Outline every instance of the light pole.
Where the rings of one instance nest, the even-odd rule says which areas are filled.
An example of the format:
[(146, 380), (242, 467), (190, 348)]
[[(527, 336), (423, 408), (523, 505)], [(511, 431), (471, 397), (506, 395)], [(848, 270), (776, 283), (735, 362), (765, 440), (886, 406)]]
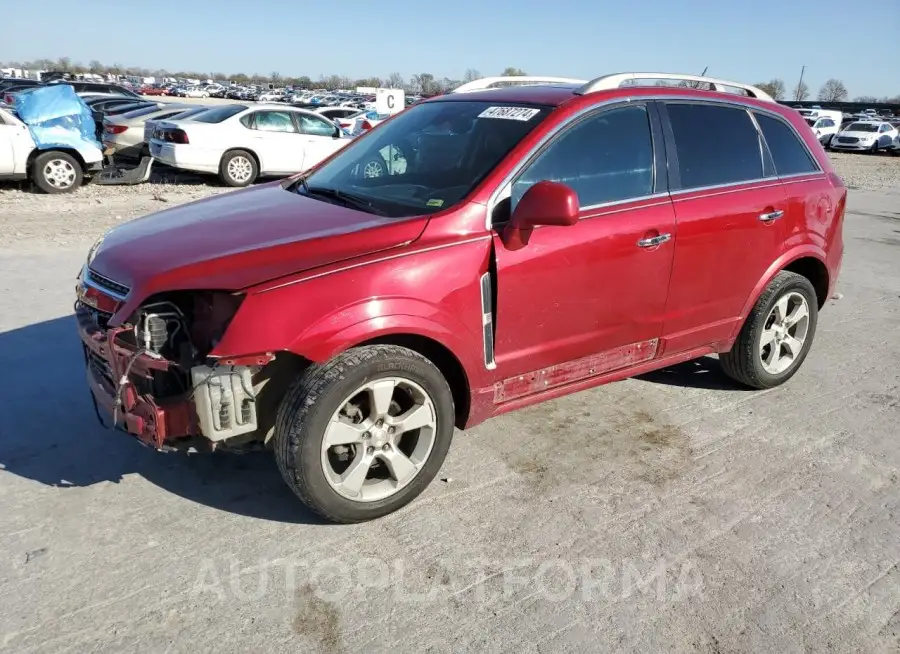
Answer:
[(801, 73), (800, 78), (796, 90), (796, 96), (795, 100), (800, 102), (800, 96), (803, 80), (805, 69), (805, 65), (803, 65), (801, 69)]

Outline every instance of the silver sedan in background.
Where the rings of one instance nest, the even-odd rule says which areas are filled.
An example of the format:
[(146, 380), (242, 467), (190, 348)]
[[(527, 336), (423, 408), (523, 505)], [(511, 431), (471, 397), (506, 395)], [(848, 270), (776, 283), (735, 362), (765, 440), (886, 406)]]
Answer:
[(188, 112), (199, 113), (207, 108), (202, 106), (182, 104), (169, 104), (162, 107), (152, 106), (142, 108), (118, 115), (106, 117), (103, 122), (102, 138), (104, 147), (104, 154), (125, 158), (139, 159), (149, 153), (148, 140), (146, 130), (147, 124), (152, 121), (172, 118), (179, 114)]

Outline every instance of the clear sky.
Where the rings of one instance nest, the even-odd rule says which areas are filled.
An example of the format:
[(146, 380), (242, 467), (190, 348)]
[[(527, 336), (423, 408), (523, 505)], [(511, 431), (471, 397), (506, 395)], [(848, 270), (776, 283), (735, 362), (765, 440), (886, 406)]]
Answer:
[(534, 74), (588, 78), (611, 72), (636, 71), (701, 72), (707, 65), (712, 76), (752, 83), (781, 77), (789, 89), (796, 84), (803, 64), (813, 98), (827, 77), (843, 80), (851, 96), (900, 94), (896, 64), (900, 57), (900, 0), (855, 3), (844, 0), (401, 0), (155, 0), (151, 2), (43, 0), (37, 3), (17, 0), (0, 0), (0, 61), (66, 57), (85, 64), (92, 59), (125, 66), (222, 72), (318, 76), (336, 74), (355, 78), (422, 73), (459, 79), (467, 68), (475, 68), (484, 75), (497, 74), (510, 65)]

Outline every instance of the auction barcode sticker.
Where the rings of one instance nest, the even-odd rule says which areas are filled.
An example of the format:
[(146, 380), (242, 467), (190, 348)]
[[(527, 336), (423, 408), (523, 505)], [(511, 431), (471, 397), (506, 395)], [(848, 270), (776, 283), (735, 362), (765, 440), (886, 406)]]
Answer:
[(528, 121), (541, 111), (535, 108), (519, 107), (512, 107), (494, 106), (486, 109), (478, 115), (479, 118), (491, 118), (522, 121)]

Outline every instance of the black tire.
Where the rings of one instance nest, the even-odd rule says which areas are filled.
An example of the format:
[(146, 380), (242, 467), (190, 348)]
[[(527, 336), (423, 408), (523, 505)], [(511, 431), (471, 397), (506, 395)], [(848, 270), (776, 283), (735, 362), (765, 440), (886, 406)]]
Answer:
[[(446, 380), (434, 364), (420, 354), (403, 347), (388, 345), (374, 345), (350, 349), (323, 365), (309, 367), (286, 393), (279, 407), (274, 433), (276, 460), (283, 479), (309, 508), (330, 521), (341, 523), (352, 523), (378, 518), (401, 508), (421, 493), (439, 471), (452, 441), (455, 414), (452, 394)], [(322, 440), (331, 417), (348, 395), (368, 381), (391, 376), (401, 376), (415, 382), (430, 395), (436, 414), (435, 440), (430, 455), (414, 478), (394, 495), (373, 502), (358, 502), (340, 495), (327, 480), (321, 461)]]
[[(259, 172), (255, 157), (247, 151), (241, 150), (231, 150), (224, 154), (220, 163), (219, 170), (219, 179), (226, 185), (232, 187), (245, 187), (253, 183), (258, 176)], [(249, 164), (249, 175), (246, 177), (235, 178), (229, 167), (232, 162), (239, 159), (244, 161)]]
[[(84, 177), (82, 166), (76, 159), (67, 153), (56, 151), (47, 151), (37, 156), (32, 164), (31, 176), (34, 183), (42, 192), (50, 194), (59, 194), (72, 192), (82, 185)], [(48, 167), (58, 167), (63, 166), (70, 174), (65, 185), (60, 178), (55, 178), (48, 172)]]
[(877, 154), (879, 149), (879, 143), (877, 139), (873, 143), (869, 150), (870, 155), (871, 154)]
[[(815, 289), (807, 278), (792, 272), (782, 271), (768, 285), (749, 314), (731, 350), (719, 356), (722, 368), (726, 375), (743, 385), (757, 389), (767, 389), (783, 384), (797, 372), (808, 354), (814, 339), (817, 324), (818, 304)], [(774, 376), (764, 369), (761, 359), (760, 337), (766, 321), (775, 305), (782, 297), (791, 292), (798, 292), (805, 298), (809, 309), (809, 320), (806, 338), (801, 349), (800, 354), (786, 370)]]

